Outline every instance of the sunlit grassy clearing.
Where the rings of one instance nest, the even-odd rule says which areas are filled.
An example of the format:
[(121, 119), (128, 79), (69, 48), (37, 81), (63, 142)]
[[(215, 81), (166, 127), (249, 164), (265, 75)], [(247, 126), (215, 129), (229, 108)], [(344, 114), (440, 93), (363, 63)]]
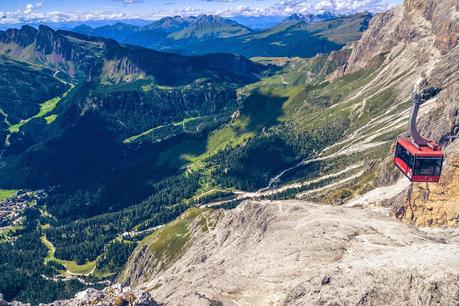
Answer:
[(201, 225), (203, 230), (207, 230), (207, 224), (203, 216), (205, 212), (210, 211), (207, 209), (191, 208), (174, 221), (166, 225), (152, 234), (146, 237), (142, 242), (142, 244), (147, 245), (152, 256), (161, 262), (159, 269), (165, 269), (178, 258), (186, 250), (187, 244), (190, 239), (189, 226), (193, 222), (198, 218), (200, 218), (198, 225)]
[(57, 117), (57, 115), (53, 114), (55, 115), (52, 115), (45, 117), (45, 119), (47, 123), (48, 124), (52, 124), (50, 123), (54, 122)]
[[(43, 117), (55, 109), (55, 108), (62, 99), (66, 97), (71, 90), (75, 87), (73, 84), (69, 83), (64, 83), (70, 86), (70, 88), (61, 96), (56, 97), (46, 101), (44, 103), (40, 104), (40, 111), (35, 115), (27, 119), (24, 119), (20, 121), (20, 122), (10, 126), (9, 131), (10, 133), (14, 133), (19, 132), (20, 128), (31, 120), (37, 118)], [(45, 118), (48, 124), (52, 123), (55, 119), (56, 119), (57, 115), (51, 115), (46, 118)]]
[(48, 240), (44, 234), (40, 239), (44, 245), (48, 248), (48, 253), (45, 259), (45, 264), (50, 261), (54, 261), (61, 264), (66, 267), (69, 273), (74, 274), (87, 274), (91, 273), (94, 269), (96, 265), (96, 261), (91, 261), (86, 263), (82, 265), (78, 265), (77, 263), (73, 261), (63, 260), (55, 258), (55, 248), (52, 243)]
[(18, 190), (8, 190), (0, 189), (0, 201), (1, 201), (8, 198), (12, 197), (17, 191)]
[[(123, 143), (128, 144), (126, 143), (131, 143), (136, 140), (142, 137), (146, 136), (150, 134), (156, 130), (165, 126), (167, 125), (160, 125), (153, 128), (147, 130), (139, 134), (135, 135), (134, 135), (123, 140)], [(176, 126), (183, 125), (189, 122), (195, 120), (203, 118), (201, 117), (188, 117), (190, 118), (185, 118), (185, 119), (179, 122), (172, 123), (169, 125)]]

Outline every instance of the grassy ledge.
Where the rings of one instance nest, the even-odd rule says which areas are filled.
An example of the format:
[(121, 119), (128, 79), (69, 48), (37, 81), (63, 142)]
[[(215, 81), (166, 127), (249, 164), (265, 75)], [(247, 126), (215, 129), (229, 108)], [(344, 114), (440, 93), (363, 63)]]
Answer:
[(144, 239), (142, 243), (147, 245), (153, 257), (157, 259), (161, 269), (165, 269), (177, 259), (185, 252), (188, 243), (191, 238), (191, 234), (189, 231), (190, 224), (200, 217), (199, 223), (205, 231), (207, 229), (206, 220), (203, 214), (209, 210), (195, 207), (189, 209), (178, 218)]

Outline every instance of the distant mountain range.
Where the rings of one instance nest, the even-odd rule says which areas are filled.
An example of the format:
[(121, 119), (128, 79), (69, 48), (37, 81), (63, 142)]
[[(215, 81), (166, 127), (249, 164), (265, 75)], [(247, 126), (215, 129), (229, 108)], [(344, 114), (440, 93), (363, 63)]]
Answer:
[(302, 22), (311, 23), (329, 20), (335, 19), (343, 16), (345, 15), (341, 15), (331, 12), (322, 12), (324, 13), (316, 14), (304, 14), (300, 13), (294, 14), (288, 17), (283, 21), (285, 22)]
[[(163, 85), (169, 85), (191, 81), (187, 77), (198, 78), (208, 77), (217, 79), (220, 73), (230, 79), (237, 74), (236, 80), (242, 78), (253, 81), (257, 70), (248, 71), (257, 65), (242, 57), (229, 54), (218, 54), (196, 57), (189, 57), (132, 46), (124, 46), (111, 39), (85, 36), (77, 33), (60, 30), (56, 31), (46, 26), (41, 25), (38, 29), (28, 26), (24, 26), (20, 29), (10, 29), (6, 31), (0, 31), (0, 55), (2, 54), (15, 59), (58, 68), (67, 73), (73, 78), (79, 78), (83, 77), (89, 80), (100, 77), (114, 80), (119, 77), (129, 75), (130, 79), (138, 77), (145, 78), (152, 77), (156, 83)], [(107, 67), (107, 62), (113, 62), (112, 67)], [(181, 69), (187, 70), (186, 74), (181, 73)], [(240, 61), (241, 65), (236, 64), (233, 60)]]
[(237, 22), (252, 29), (256, 30), (260, 30), (270, 28), (278, 24), (284, 20), (286, 16), (235, 16), (233, 17), (228, 17), (228, 18)]
[(54, 29), (69, 30), (84, 23), (85, 24), (92, 27), (99, 27), (107, 25), (112, 25), (118, 22), (120, 22), (140, 26), (144, 26), (149, 24), (153, 21), (150, 20), (138, 19), (106, 19), (102, 20), (90, 20), (84, 21), (80, 20), (70, 21), (60, 21), (56, 22), (52, 21), (44, 22), (30, 22), (26, 24), (22, 23), (4, 24), (0, 24), (0, 30), (6, 30), (11, 28), (15, 28), (20, 29), (23, 25), (27, 25), (38, 28), (39, 25), (45, 25), (50, 27)]
[(368, 27), (368, 23), (372, 16), (369, 12), (345, 16), (339, 16), (332, 13), (324, 13), (317, 15), (307, 14), (309, 15), (296, 14), (284, 19), (279, 23), (267, 29), (261, 30), (254, 30), (233, 20), (213, 15), (203, 15), (196, 17), (167, 17), (144, 26), (134, 25), (120, 22), (100, 27), (91, 27), (84, 24), (71, 29), (75, 32), (91, 36), (95, 36), (115, 39), (120, 43), (136, 45), (163, 51), (178, 53), (186, 55), (225, 52), (239, 54), (249, 57), (260, 56), (292, 56), (309, 57), (319, 53), (324, 53), (339, 49), (344, 45), (360, 38), (362, 32)]
[[(154, 22), (154, 20), (140, 19), (105, 19), (101, 20), (90, 20), (82, 21), (84, 20), (64, 21), (31, 22), (26, 24), (37, 28), (40, 25), (46, 25), (54, 29), (69, 30), (83, 24), (92, 27), (99, 27), (121, 23), (129, 24), (139, 26), (145, 26)], [(284, 16), (277, 15), (269, 16), (248, 16), (240, 15), (242, 16), (225, 17), (228, 19), (233, 20), (244, 26), (257, 30), (270, 28), (280, 23), (287, 18)], [(11, 24), (0, 24), (0, 30), (5, 30), (11, 28), (20, 28), (24, 25), (23, 23)], [(315, 15), (312, 16), (331, 15), (337, 15), (329, 12), (324, 13)], [(301, 14), (293, 14), (296, 15), (303, 15)]]

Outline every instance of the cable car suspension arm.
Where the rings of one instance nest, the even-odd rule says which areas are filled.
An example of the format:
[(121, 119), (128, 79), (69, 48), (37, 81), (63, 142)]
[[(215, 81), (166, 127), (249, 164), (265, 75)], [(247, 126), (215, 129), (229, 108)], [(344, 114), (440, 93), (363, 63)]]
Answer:
[(413, 91), (412, 100), (413, 98), (413, 106), (410, 114), (409, 123), (409, 131), (411, 135), (412, 141), (419, 146), (425, 146), (430, 144), (429, 140), (421, 136), (417, 129), (416, 123), (419, 110), (420, 106), (430, 99), (438, 94), (442, 89), (434, 87), (426, 88), (419, 92)]

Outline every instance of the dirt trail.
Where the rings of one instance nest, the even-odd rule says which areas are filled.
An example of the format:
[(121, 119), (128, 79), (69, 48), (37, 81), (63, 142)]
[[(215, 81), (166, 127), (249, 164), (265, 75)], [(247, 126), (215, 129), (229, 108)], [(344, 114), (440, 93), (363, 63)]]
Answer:
[(330, 184), (326, 185), (322, 187), (306, 191), (306, 192), (299, 193), (296, 197), (298, 199), (303, 199), (308, 195), (318, 192), (326, 190), (331, 188), (335, 188), (355, 179), (359, 177), (363, 174), (365, 170), (362, 170), (357, 173)]
[[(300, 188), (308, 186), (332, 178), (336, 178), (360, 168), (363, 168), (364, 164), (362, 163), (358, 163), (349, 166), (344, 169), (340, 171), (322, 176), (314, 179), (301, 182), (294, 183), (288, 184), (278, 188), (270, 189), (266, 189), (255, 192), (238, 192), (235, 199), (219, 201), (203, 205), (205, 207), (213, 207), (222, 205), (230, 202), (234, 200), (260, 199), (266, 197), (274, 196), (285, 191), (292, 189)], [(311, 193), (320, 191), (326, 188), (339, 185), (349, 181), (363, 174), (363, 170), (357, 173), (345, 178), (341, 179), (335, 183), (329, 184), (324, 187), (321, 187), (313, 189), (304, 193), (305, 194), (309, 192)]]

